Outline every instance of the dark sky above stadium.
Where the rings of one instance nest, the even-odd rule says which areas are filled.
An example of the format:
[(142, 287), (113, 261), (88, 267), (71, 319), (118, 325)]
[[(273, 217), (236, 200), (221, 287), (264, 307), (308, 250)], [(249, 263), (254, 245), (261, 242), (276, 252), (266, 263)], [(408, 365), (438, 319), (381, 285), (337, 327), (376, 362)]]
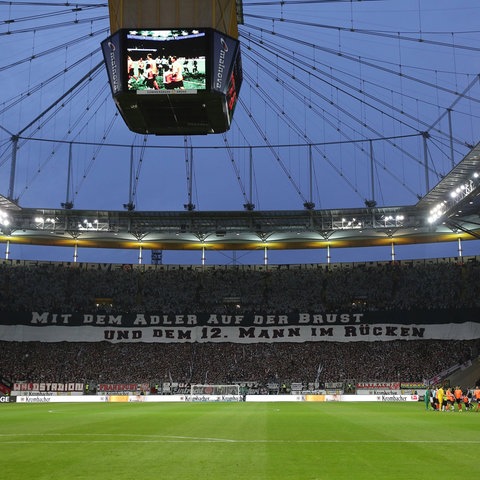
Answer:
[[(4, 54), (0, 62), (0, 192), (7, 197), (11, 180), (12, 136), (19, 135), (14, 193), (21, 206), (57, 208), (69, 198), (77, 209), (122, 210), (132, 196), (137, 210), (182, 211), (190, 199), (198, 211), (243, 210), (243, 204), (251, 200), (257, 210), (301, 210), (306, 199), (314, 202), (317, 209), (360, 208), (371, 198), (380, 206), (413, 205), (452, 168), (452, 160), (457, 163), (479, 139), (480, 5), (478, 0), (375, 0), (358, 2), (324, 1), (260, 2), (244, 0), (244, 24), (239, 26), (244, 79), (231, 130), (224, 135), (161, 137), (134, 134), (128, 130), (115, 109), (104, 68), (94, 69), (102, 59), (99, 43), (109, 35), (107, 3), (81, 2), (74, 8), (59, 2), (0, 2), (0, 40)], [(73, 260), (73, 249), (11, 245), (10, 258)], [(396, 259), (457, 255), (457, 243), (396, 247)], [(390, 247), (332, 250), (332, 261), (391, 260)], [(269, 252), (269, 263), (297, 263), (326, 262), (326, 250)], [(138, 262), (138, 251), (99, 251), (79, 250), (79, 261)], [(263, 263), (263, 252), (230, 252), (207, 252), (207, 263)], [(201, 252), (164, 252), (163, 263), (200, 263)], [(463, 255), (479, 254), (479, 241), (463, 242)], [(423, 132), (429, 131), (428, 145), (429, 179), (425, 176)], [(149, 253), (144, 252), (144, 262), (150, 263)]]

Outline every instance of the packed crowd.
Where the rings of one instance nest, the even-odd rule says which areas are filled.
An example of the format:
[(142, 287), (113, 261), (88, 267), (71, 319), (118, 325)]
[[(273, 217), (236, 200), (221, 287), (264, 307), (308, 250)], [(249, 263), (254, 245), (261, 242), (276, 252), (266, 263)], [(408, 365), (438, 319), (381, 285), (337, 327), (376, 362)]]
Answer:
[[(367, 265), (335, 267), (274, 268), (262, 271), (232, 268), (218, 269), (198, 269), (84, 268), (54, 263), (38, 266), (15, 266), (0, 263), (0, 312), (32, 311), (87, 312), (97, 309), (123, 313), (152, 311), (165, 313), (200, 312), (221, 313), (233, 309), (237, 312), (338, 311), (352, 309), (383, 310), (406, 310), (420, 308), (478, 308), (480, 304), (480, 262), (471, 261), (465, 263), (445, 262)], [(480, 351), (480, 340), (446, 341), (427, 340), (378, 342), (338, 342), (234, 344), (192, 343), (157, 344), (139, 343), (111, 344), (106, 342), (90, 343), (73, 343), (5, 342), (0, 338), (0, 374), (15, 380), (44, 381), (142, 382), (163, 381), (167, 378), (186, 383), (227, 383), (237, 381), (279, 382), (347, 381), (420, 381), (432, 377), (451, 365), (476, 357)]]
[(419, 382), (433, 377), (450, 366), (478, 356), (480, 352), (480, 340), (458, 341), (423, 341), (359, 342), (337, 343), (333, 342), (258, 344), (159, 344), (136, 343), (112, 344), (106, 342), (92, 343), (66, 343), (0, 342), (1, 359), (0, 374), (17, 381), (59, 382), (86, 381), (95, 383), (164, 382), (226, 384), (233, 382), (256, 382), (263, 385), (272, 382), (291, 382), (388, 381)]
[[(475, 261), (464, 263), (429, 263), (379, 264), (323, 268), (271, 269), (263, 271), (236, 269), (194, 269), (162, 270), (133, 268), (113, 270), (75, 268), (58, 264), (14, 267), (0, 263), (0, 311), (48, 311), (89, 312), (96, 308), (105, 308), (117, 312), (159, 312), (166, 313), (203, 312), (224, 313), (225, 309), (234, 308), (241, 312), (260, 311), (269, 313), (299, 311), (344, 311), (350, 309), (387, 310), (404, 310), (420, 308), (476, 308), (480, 306), (480, 262)], [(107, 303), (95, 306), (99, 299), (108, 299)], [(235, 301), (231, 304), (227, 303), (229, 298)]]

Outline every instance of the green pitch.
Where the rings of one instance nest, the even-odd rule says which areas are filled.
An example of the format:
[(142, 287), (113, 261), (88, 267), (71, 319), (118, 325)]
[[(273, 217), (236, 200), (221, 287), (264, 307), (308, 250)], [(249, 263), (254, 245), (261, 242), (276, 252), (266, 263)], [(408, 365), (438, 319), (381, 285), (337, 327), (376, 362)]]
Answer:
[(480, 413), (450, 413), (426, 411), (423, 403), (394, 404), (380, 403), (247, 403), (188, 404), (168, 403), (118, 404), (0, 404), (0, 463), (1, 479), (65, 480), (82, 479), (122, 480), (127, 479), (235, 480), (276, 479), (308, 480), (319, 479), (405, 479), (442, 478), (453, 472), (467, 477), (476, 475), (480, 442)]

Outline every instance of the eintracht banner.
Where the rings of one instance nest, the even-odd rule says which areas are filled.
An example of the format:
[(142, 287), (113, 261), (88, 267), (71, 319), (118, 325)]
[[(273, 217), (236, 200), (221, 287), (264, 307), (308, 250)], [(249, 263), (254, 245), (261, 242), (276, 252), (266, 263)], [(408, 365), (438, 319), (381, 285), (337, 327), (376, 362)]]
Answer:
[(418, 340), (432, 339), (447, 340), (467, 340), (480, 338), (480, 316), (477, 309), (397, 312), (368, 312), (310, 313), (223, 315), (205, 313), (195, 314), (165, 314), (160, 313), (110, 314), (31, 312), (22, 313), (0, 312), (0, 341), (80, 342), (126, 342), (167, 343), (218, 342), (253, 343), (333, 341), (340, 342), (367, 341)]

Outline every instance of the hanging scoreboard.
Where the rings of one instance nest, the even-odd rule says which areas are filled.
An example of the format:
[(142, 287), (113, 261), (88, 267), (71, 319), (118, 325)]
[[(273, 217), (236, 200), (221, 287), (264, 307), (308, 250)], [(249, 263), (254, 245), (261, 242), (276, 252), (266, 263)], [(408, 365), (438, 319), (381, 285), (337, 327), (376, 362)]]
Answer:
[(148, 28), (144, 29), (122, 28), (101, 43), (113, 97), (119, 111), (130, 130), (143, 134), (168, 135), (189, 135), (226, 132), (230, 127), (242, 81), (242, 70), (239, 40), (212, 28)]

